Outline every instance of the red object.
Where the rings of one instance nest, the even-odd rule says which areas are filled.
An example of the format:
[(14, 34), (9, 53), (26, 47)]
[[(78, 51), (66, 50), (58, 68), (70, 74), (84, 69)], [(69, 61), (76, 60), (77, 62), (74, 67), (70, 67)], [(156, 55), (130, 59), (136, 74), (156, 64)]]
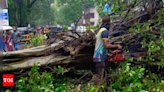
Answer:
[(12, 74), (3, 74), (3, 86), (14, 86), (14, 75)]
[(135, 55), (136, 57), (141, 56), (141, 54), (137, 54)]
[[(111, 62), (122, 60), (124, 60), (124, 54), (122, 53), (117, 53), (120, 51), (117, 50), (113, 51), (113, 52), (111, 57), (108, 57), (108, 61)], [(147, 54), (142, 52), (137, 52), (137, 54), (131, 54), (128, 56), (133, 57), (145, 56)], [(126, 56), (125, 55), (125, 57), (126, 57)]]
[(112, 52), (114, 53), (112, 54), (116, 54), (118, 51), (118, 50), (116, 50)]
[(118, 51), (119, 50), (115, 50), (114, 52), (113, 50), (113, 54), (112, 57), (108, 58), (108, 61), (111, 62), (122, 60), (124, 60), (124, 54), (119, 54), (115, 55)]
[(89, 21), (88, 25), (91, 26), (91, 23)]

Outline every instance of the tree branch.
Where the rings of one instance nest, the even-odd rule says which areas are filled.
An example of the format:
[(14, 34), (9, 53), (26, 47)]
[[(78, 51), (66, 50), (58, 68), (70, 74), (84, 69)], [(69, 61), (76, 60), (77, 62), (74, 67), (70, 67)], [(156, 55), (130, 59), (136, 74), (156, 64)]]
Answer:
[(132, 7), (130, 7), (125, 16), (122, 20), (121, 23), (123, 22), (131, 10), (133, 7), (134, 9), (134, 7), (136, 3), (136, 0), (133, 5), (132, 3)]
[(33, 0), (28, 6), (28, 8), (31, 8), (32, 6), (37, 0)]

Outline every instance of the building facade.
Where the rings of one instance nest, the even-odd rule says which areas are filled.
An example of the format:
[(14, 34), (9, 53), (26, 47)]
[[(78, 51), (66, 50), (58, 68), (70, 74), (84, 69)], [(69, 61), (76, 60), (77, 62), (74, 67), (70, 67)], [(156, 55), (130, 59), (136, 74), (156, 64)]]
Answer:
[(7, 0), (3, 0), (1, 1), (2, 5), (3, 10), (4, 8), (8, 8)]
[[(77, 26), (89, 26), (88, 24), (89, 22), (92, 26), (96, 26), (99, 22), (99, 18), (100, 20), (99, 15), (97, 11), (96, 7), (88, 7), (90, 8), (87, 7), (83, 10), (85, 11), (82, 11), (84, 14), (79, 21)], [(74, 27), (74, 25), (72, 22), (71, 26)]]
[(85, 13), (83, 21), (84, 24), (88, 24), (89, 21), (92, 26), (96, 26), (99, 22), (99, 15), (97, 11), (96, 7), (92, 7), (90, 8), (86, 8), (84, 11)]

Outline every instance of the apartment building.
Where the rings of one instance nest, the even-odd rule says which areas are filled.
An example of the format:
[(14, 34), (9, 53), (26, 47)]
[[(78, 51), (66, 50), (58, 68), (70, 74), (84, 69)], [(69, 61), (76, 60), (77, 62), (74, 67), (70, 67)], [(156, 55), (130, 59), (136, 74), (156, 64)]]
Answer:
[[(96, 26), (99, 22), (99, 15), (97, 11), (96, 7), (90, 6), (91, 7), (87, 7), (83, 10), (85, 11), (82, 11), (84, 14), (80, 20), (79, 19), (78, 26), (88, 26), (88, 22), (89, 23), (93, 26)], [(74, 27), (74, 25), (72, 22), (71, 26)]]
[(92, 26), (96, 26), (98, 24), (99, 20), (99, 15), (97, 11), (96, 7), (91, 7), (89, 8), (85, 8), (84, 12), (85, 12), (84, 18), (83, 21), (84, 24), (88, 24), (88, 22), (90, 22)]

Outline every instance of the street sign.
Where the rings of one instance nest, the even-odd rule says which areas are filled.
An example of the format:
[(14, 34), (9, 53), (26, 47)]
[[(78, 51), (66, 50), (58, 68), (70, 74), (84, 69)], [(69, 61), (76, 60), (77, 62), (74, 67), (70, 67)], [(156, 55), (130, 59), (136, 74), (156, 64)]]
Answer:
[(104, 8), (103, 12), (109, 12), (107, 11), (112, 12), (108, 4), (106, 4), (105, 6), (105, 10)]
[(109, 8), (109, 5), (107, 4), (106, 3), (105, 8)]
[(3, 25), (4, 25), (8, 26), (9, 24), (8, 11), (8, 9), (3, 9)]

